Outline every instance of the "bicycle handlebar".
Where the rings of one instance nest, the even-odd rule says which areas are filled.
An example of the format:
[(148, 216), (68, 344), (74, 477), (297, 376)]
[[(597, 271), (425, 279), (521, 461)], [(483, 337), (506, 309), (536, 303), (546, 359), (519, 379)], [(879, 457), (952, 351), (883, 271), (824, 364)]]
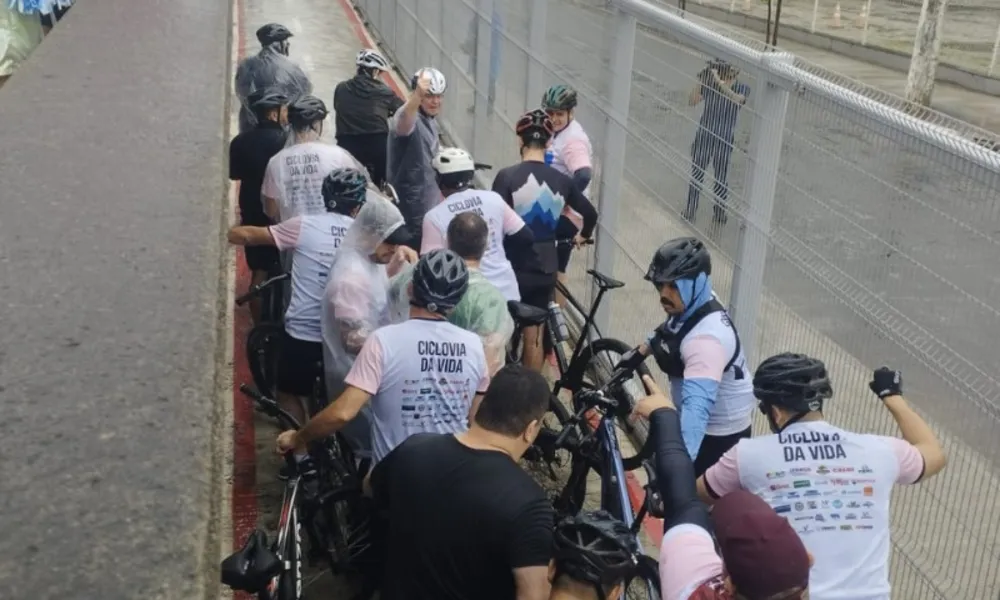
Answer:
[(298, 430), (302, 427), (295, 417), (280, 407), (276, 401), (266, 396), (257, 390), (245, 384), (241, 384), (239, 389), (245, 395), (252, 399), (257, 407), (265, 414), (283, 421), (292, 429)]
[(474, 163), (474, 169), (477, 170), (492, 170), (493, 166), (488, 164), (475, 162), (477, 163)]
[(262, 282), (251, 287), (249, 291), (242, 295), (236, 298), (235, 303), (238, 306), (242, 306), (252, 299), (259, 296), (263, 291), (289, 278), (291, 276), (287, 273), (283, 273), (270, 278)]
[[(570, 245), (574, 244), (574, 238), (566, 238), (562, 239), (558, 239), (554, 240), (555, 246), (566, 245)], [(594, 245), (594, 240), (587, 238), (580, 244), (584, 246), (590, 245)]]

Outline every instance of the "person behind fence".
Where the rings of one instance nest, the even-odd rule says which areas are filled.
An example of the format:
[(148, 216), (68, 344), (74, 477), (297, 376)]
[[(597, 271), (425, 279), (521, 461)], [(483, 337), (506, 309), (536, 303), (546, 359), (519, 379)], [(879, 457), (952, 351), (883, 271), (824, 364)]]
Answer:
[(697, 76), (697, 83), (690, 93), (689, 105), (694, 106), (704, 101), (704, 106), (692, 148), (692, 180), (689, 187), (686, 209), (683, 214), (684, 218), (692, 222), (696, 220), (700, 193), (705, 179), (706, 169), (710, 162), (713, 169), (715, 202), (713, 206), (713, 223), (722, 224), (726, 221), (726, 203), (728, 196), (728, 174), (734, 139), (734, 132), (740, 111), (750, 94), (750, 86), (738, 80), (739, 70), (733, 65), (721, 60), (713, 60)]
[(380, 77), (391, 69), (384, 56), (373, 50), (363, 49), (358, 54), (355, 61), (357, 69), (354, 77), (338, 84), (335, 89), (333, 102), (335, 117), (337, 144), (349, 152), (366, 166), (374, 184), (380, 188), (385, 181), (388, 135), (388, 121), (404, 103)]
[(410, 81), (412, 92), (406, 103), (398, 109), (390, 121), (389, 132), (387, 178), (399, 197), (399, 204), (409, 231), (411, 248), (420, 251), (423, 217), (427, 211), (438, 203), (441, 196), (431, 164), (440, 147), (440, 133), (436, 118), (441, 111), (443, 95), (448, 87), (444, 75), (436, 69), (427, 67), (418, 70)]
[(649, 438), (652, 445), (657, 486), (665, 508), (663, 537), (659, 555), (662, 598), (669, 600), (803, 600), (808, 598), (809, 575), (812, 558), (790, 523), (762, 500), (747, 491), (735, 490), (718, 501), (711, 513), (697, 495), (693, 465), (682, 436), (681, 420), (674, 402), (659, 389), (651, 377), (642, 378), (648, 394), (636, 404), (635, 413), (649, 422)]
[(764, 499), (775, 511), (789, 519), (816, 561), (810, 575), (811, 600), (890, 600), (889, 568), (890, 542), (890, 501), (893, 484), (911, 485), (940, 473), (947, 461), (941, 446), (930, 426), (903, 400), (901, 374), (884, 366), (874, 371), (869, 388), (893, 417), (904, 438), (851, 432), (825, 421), (822, 410), (834, 393), (824, 362), (802, 354), (782, 353), (764, 360), (753, 375), (753, 392), (774, 434), (740, 441), (696, 482), (701, 500), (711, 504), (738, 490), (747, 490)]
[[(248, 98), (248, 102), (257, 119), (256, 127), (234, 137), (230, 144), (229, 157), (230, 161), (229, 176), (231, 180), (240, 182), (239, 197), (240, 221), (243, 226), (265, 226), (271, 223), (264, 211), (261, 190), (267, 166), (271, 158), (284, 148), (287, 136), (283, 125), (287, 120), (288, 97), (280, 91), (268, 89), (255, 90)], [(270, 275), (280, 269), (278, 249), (267, 246), (257, 246), (244, 248), (245, 261), (252, 275), (249, 287), (260, 284)], [(261, 300), (255, 297), (250, 303), (250, 310), (254, 323), (260, 322)]]
[(257, 55), (248, 57), (239, 64), (236, 72), (234, 84), (236, 94), (241, 103), (238, 120), (240, 133), (248, 131), (254, 127), (257, 121), (247, 100), (252, 91), (268, 88), (272, 88), (283, 92), (292, 103), (301, 97), (312, 93), (312, 84), (301, 68), (288, 57), (290, 45), (289, 40), (293, 35), (285, 26), (275, 23), (270, 23), (259, 28), (255, 34), (262, 47)]
[(673, 397), (680, 400), (682, 429), (686, 446), (695, 466), (696, 475), (700, 475), (740, 440), (750, 436), (754, 401), (747, 363), (738, 334), (727, 312), (712, 291), (710, 254), (702, 242), (694, 238), (678, 238), (665, 243), (654, 253), (645, 277), (657, 289), (661, 306), (668, 316), (667, 320), (651, 334), (642, 349), (643, 354), (652, 353), (660, 369), (669, 376)]
[(408, 438), (373, 469), (368, 487), (377, 506), (388, 513), (388, 555), (381, 595), (382, 600), (514, 600), (547, 600), (549, 592), (548, 567), (553, 551), (554, 510), (542, 487), (517, 464), (538, 434), (549, 405), (550, 389), (544, 377), (519, 365), (507, 365), (492, 380), (467, 431), (453, 435), (417, 434)]
[[(534, 236), (535, 242), (531, 248), (506, 248), (517, 279), (522, 302), (545, 310), (554, 297), (559, 265), (559, 252), (557, 244), (560, 216), (566, 206), (571, 207), (583, 216), (583, 230), (570, 236), (576, 246), (590, 238), (599, 217), (594, 207), (570, 177), (546, 163), (546, 151), (554, 133), (554, 126), (546, 111), (536, 109), (521, 116), (515, 127), (521, 159), (520, 163), (502, 169), (497, 173), (491, 189), (501, 196), (523, 220)], [(522, 363), (539, 372), (544, 367), (544, 351), (542, 331), (538, 326), (525, 328), (523, 332), (524, 353)]]

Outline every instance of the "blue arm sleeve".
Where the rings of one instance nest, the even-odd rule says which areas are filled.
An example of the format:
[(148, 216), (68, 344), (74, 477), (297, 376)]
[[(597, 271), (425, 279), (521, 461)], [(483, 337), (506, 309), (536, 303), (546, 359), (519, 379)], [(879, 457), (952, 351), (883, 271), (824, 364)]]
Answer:
[(714, 405), (719, 384), (711, 379), (684, 379), (682, 383), (681, 416), (681, 426), (683, 441), (692, 460), (696, 459), (705, 434), (710, 413)]
[(576, 170), (573, 174), (572, 179), (574, 184), (581, 192), (586, 189), (590, 182), (592, 177), (592, 168), (587, 167)]

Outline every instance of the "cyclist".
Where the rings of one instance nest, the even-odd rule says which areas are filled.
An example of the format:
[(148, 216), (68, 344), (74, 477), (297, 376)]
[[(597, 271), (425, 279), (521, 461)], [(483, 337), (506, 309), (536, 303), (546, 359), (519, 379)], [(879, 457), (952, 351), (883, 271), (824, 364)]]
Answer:
[[(282, 125), (287, 117), (287, 96), (278, 91), (264, 89), (253, 92), (247, 100), (257, 119), (256, 127), (238, 135), (231, 140), (229, 156), (230, 160), (229, 175), (231, 180), (240, 181), (239, 200), (241, 225), (249, 226), (266, 226), (271, 222), (265, 214), (261, 197), (261, 189), (267, 165), (270, 159), (284, 148), (287, 135)], [(280, 268), (278, 251), (271, 247), (246, 247), (244, 254), (245, 261), (252, 275), (251, 287), (264, 281), (269, 275)], [(250, 311), (255, 324), (260, 320), (260, 300), (255, 298), (250, 302)]]
[(261, 191), (267, 215), (276, 221), (283, 221), (297, 215), (308, 214), (321, 214), (326, 211), (322, 193), (322, 184), (327, 174), (338, 168), (357, 169), (368, 179), (367, 170), (345, 149), (319, 141), (328, 111), (322, 100), (312, 96), (305, 96), (292, 103), (288, 109), (288, 118), (292, 131), (292, 143), (269, 161)]
[(390, 122), (388, 153), (387, 178), (396, 191), (411, 237), (411, 247), (419, 251), (423, 217), (427, 210), (439, 203), (440, 195), (431, 163), (438, 151), (440, 134), (436, 118), (440, 112), (443, 98), (447, 85), (444, 75), (435, 68), (422, 68), (415, 73), (411, 81), (412, 92), (406, 103), (397, 110)]
[(241, 102), (238, 121), (240, 133), (250, 131), (256, 125), (257, 120), (247, 100), (253, 91), (272, 88), (282, 92), (292, 101), (312, 93), (312, 84), (301, 68), (288, 58), (289, 48), (289, 39), (294, 35), (285, 27), (274, 22), (257, 29), (256, 36), (261, 45), (261, 50), (257, 55), (248, 57), (241, 62), (237, 69), (234, 85), (237, 96)]
[[(498, 171), (491, 188), (500, 195), (525, 222), (535, 238), (534, 250), (525, 254), (508, 247), (523, 302), (546, 310), (554, 297), (556, 277), (559, 267), (557, 244), (559, 217), (565, 207), (570, 206), (583, 216), (583, 230), (572, 238), (578, 244), (590, 238), (599, 217), (593, 206), (569, 177), (546, 163), (545, 154), (554, 132), (552, 121), (543, 110), (534, 110), (523, 115), (516, 124), (516, 129), (522, 162)], [(523, 331), (524, 347), (523, 364), (539, 372), (545, 360), (539, 327), (529, 327)]]
[(774, 434), (740, 441), (698, 480), (698, 493), (707, 503), (741, 488), (758, 495), (793, 524), (807, 549), (817, 558), (809, 580), (812, 600), (851, 598), (859, 600), (887, 600), (891, 597), (888, 577), (890, 498), (893, 484), (914, 484), (939, 473), (947, 462), (939, 442), (928, 424), (903, 400), (901, 373), (883, 367), (875, 371), (869, 386), (886, 407), (901, 430), (904, 439), (846, 431), (827, 422), (822, 415), (824, 404), (834, 393), (823, 361), (800, 354), (782, 353), (764, 360), (753, 376), (753, 390)]
[(711, 278), (711, 257), (703, 243), (694, 238), (678, 238), (664, 243), (655, 253), (645, 276), (659, 292), (661, 306), (669, 317), (650, 337), (642, 352), (647, 355), (652, 353), (659, 367), (670, 379), (673, 398), (680, 399), (682, 428), (687, 449), (695, 463), (696, 475), (700, 475), (740, 440), (751, 435), (752, 414), (755, 403), (746, 360), (738, 334), (725, 309), (713, 294)]
[(701, 188), (704, 181), (706, 168), (711, 161), (714, 171), (714, 194), (718, 200), (713, 207), (713, 223), (724, 224), (726, 220), (725, 206), (728, 193), (727, 176), (734, 140), (734, 131), (740, 110), (750, 94), (750, 86), (738, 81), (739, 70), (735, 66), (720, 60), (713, 60), (697, 75), (698, 82), (690, 93), (689, 104), (694, 107), (704, 99), (704, 107), (697, 132), (692, 147), (692, 180), (689, 186), (687, 205), (683, 215), (686, 220), (693, 222), (696, 216)]
[[(507, 298), (480, 272), (480, 265), (488, 246), (490, 232), (484, 219), (473, 211), (457, 214), (448, 225), (447, 234), (448, 248), (463, 258), (469, 271), (469, 286), (461, 301), (448, 316), (449, 322), (479, 335), (483, 343), (489, 372), (492, 375), (505, 365), (507, 344), (514, 330), (514, 323), (507, 307)], [(409, 297), (407, 289), (412, 277), (412, 269), (405, 269), (390, 280), (389, 300), (393, 322), (403, 322), (409, 315)]]
[[(807, 597), (812, 558), (790, 524), (759, 498), (745, 491), (734, 491), (718, 501), (711, 513), (697, 497), (693, 466), (681, 433), (681, 422), (673, 403), (647, 375), (643, 381), (650, 394), (636, 404), (635, 412), (648, 420), (654, 450), (656, 479), (665, 509), (664, 535), (659, 554), (662, 597), (668, 600), (799, 600)], [(716, 553), (716, 541), (721, 555)]]
[(366, 199), (366, 179), (360, 171), (349, 169), (335, 169), (323, 181), (323, 196), (327, 213), (320, 215), (300, 215), (269, 227), (243, 225), (232, 228), (227, 235), (230, 243), (247, 246), (273, 246), (280, 250), (292, 250), (291, 296), (284, 318), (285, 335), (281, 343), (280, 362), (278, 369), (278, 395), (281, 406), (302, 423), (306, 415), (303, 405), (304, 400), (313, 393), (317, 381), (323, 378), (323, 355), (321, 321), (321, 301), (332, 262), (355, 216)]
[[(563, 173), (571, 177), (578, 190), (586, 196), (593, 173), (592, 160), (592, 146), (588, 136), (579, 122), (575, 118), (575, 109), (578, 103), (577, 92), (570, 86), (559, 84), (551, 87), (543, 94), (542, 107), (548, 114), (553, 122), (554, 132), (551, 145), (545, 155), (546, 163)], [(561, 216), (556, 234), (559, 239), (569, 239), (578, 234), (585, 221), (581, 214), (572, 206), (566, 206)], [(559, 280), (565, 284), (565, 276), (573, 246), (563, 245), (558, 248), (559, 270)], [(561, 297), (558, 301), (563, 304)]]
[[(397, 207), (385, 199), (376, 197), (369, 199), (357, 214), (331, 267), (322, 302), (321, 323), (327, 398), (337, 398), (344, 390), (344, 382), (365, 342), (373, 331), (389, 323), (387, 294), (389, 277), (405, 262), (414, 262), (416, 258), (412, 250), (400, 248), (408, 240), (403, 218)], [(369, 417), (367, 410), (343, 432), (363, 458), (370, 452), (369, 429), (366, 421)]]
[(371, 436), (373, 451), (372, 462), (376, 464), (409, 436), (421, 432), (456, 433), (467, 429), (469, 420), (489, 381), (482, 345), (478, 337), (447, 322), (446, 315), (455, 307), (467, 288), (468, 272), (462, 259), (448, 250), (438, 250), (421, 257), (415, 268), (411, 286), (411, 318), (403, 323), (383, 327), (369, 334), (345, 380), (346, 388), (334, 401), (298, 431), (283, 432), (278, 439), (278, 448), (281, 453), (295, 448), (301, 455), (309, 442), (332, 434), (351, 422), (371, 399)]
[(593, 512), (582, 512), (577, 515), (565, 518), (557, 524), (554, 535), (554, 557), (549, 570), (552, 583), (551, 600), (612, 600), (622, 597), (625, 584), (635, 573), (637, 561), (640, 551), (636, 538), (624, 523), (616, 519), (608, 512), (601, 510)]
[(383, 56), (374, 50), (362, 49), (356, 57), (357, 70), (354, 77), (338, 84), (335, 89), (333, 103), (335, 116), (337, 144), (348, 151), (367, 167), (374, 184), (380, 188), (384, 183), (386, 171), (386, 158), (388, 138), (388, 120), (404, 103), (382, 80), (381, 75), (391, 69)]
[(495, 375), (467, 431), (453, 435), (414, 434), (386, 456), (372, 472), (370, 486), (376, 505), (388, 514), (388, 553), (381, 600), (495, 600), (544, 600), (548, 598), (547, 572), (552, 553), (554, 511), (543, 490), (517, 463), (538, 434), (549, 403), (550, 387), (543, 377), (518, 365), (507, 365)]
[(505, 245), (527, 248), (534, 243), (533, 235), (519, 215), (496, 192), (474, 189), (472, 185), (475, 172), (475, 164), (472, 156), (461, 148), (443, 148), (432, 162), (439, 188), (444, 199), (426, 214), (423, 220), (421, 253), (446, 246), (445, 236), (449, 223), (456, 215), (471, 211), (481, 216), (487, 222), (489, 231), (489, 245), (481, 263), (482, 274), (501, 291), (508, 300), (521, 301), (516, 278), (505, 252)]

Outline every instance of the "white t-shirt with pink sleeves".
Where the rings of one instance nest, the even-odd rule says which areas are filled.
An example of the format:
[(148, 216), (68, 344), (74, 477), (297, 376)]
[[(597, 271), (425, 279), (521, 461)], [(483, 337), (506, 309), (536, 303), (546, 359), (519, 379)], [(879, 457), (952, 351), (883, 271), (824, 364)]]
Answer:
[(318, 141), (300, 143), (287, 147), (271, 158), (267, 166), (261, 191), (262, 195), (276, 200), (279, 208), (279, 222), (298, 215), (324, 214), (326, 210), (322, 195), (322, 182), (331, 171), (338, 168), (350, 168), (358, 170), (368, 176), (367, 171), (348, 151), (338, 146)]
[(318, 215), (296, 216), (269, 228), (277, 248), (282, 251), (292, 250), (291, 295), (285, 315), (284, 326), (290, 336), (305, 341), (322, 342), (321, 316), (322, 300), (333, 260), (353, 218), (331, 212)]
[(427, 212), (424, 218), (421, 251), (421, 255), (435, 249), (447, 247), (447, 229), (455, 215), (465, 212), (474, 211), (486, 221), (489, 231), (489, 240), (487, 248), (480, 265), (480, 271), (490, 283), (497, 287), (508, 301), (520, 301), (519, 287), (512, 267), (506, 256), (503, 244), (504, 237), (520, 231), (525, 225), (524, 221), (504, 200), (500, 195), (489, 190), (468, 189), (449, 196)]
[(810, 597), (814, 600), (889, 600), (888, 560), (890, 549), (890, 499), (893, 484), (914, 484), (923, 475), (924, 459), (913, 445), (899, 438), (850, 432), (823, 421), (796, 422), (778, 434), (742, 440), (705, 473), (705, 479), (711, 493), (718, 498), (736, 489), (745, 489), (761, 497), (792, 524), (815, 561), (810, 573)]
[(373, 462), (378, 462), (411, 435), (424, 432), (457, 433), (467, 431), (469, 414), (475, 395), (486, 391), (489, 383), (489, 374), (482, 342), (478, 336), (443, 320), (412, 318), (402, 323), (385, 326), (373, 332), (366, 341), (345, 380), (347, 384), (371, 394)]

